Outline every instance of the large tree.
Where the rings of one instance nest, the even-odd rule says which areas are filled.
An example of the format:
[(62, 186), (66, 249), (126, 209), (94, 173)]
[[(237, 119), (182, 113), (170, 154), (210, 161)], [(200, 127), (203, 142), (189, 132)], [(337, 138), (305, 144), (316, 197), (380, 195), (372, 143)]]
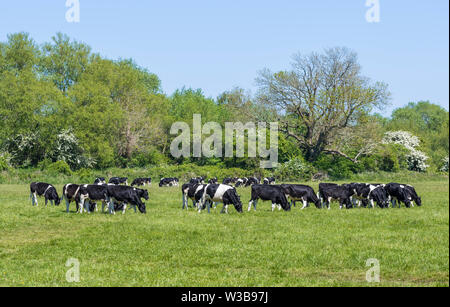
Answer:
[(388, 101), (390, 96), (386, 84), (379, 82), (372, 82), (361, 74), (361, 67), (358, 62), (356, 53), (346, 48), (334, 48), (325, 50), (322, 54), (313, 53), (305, 56), (299, 54), (293, 57), (292, 70), (275, 73), (264, 69), (256, 80), (260, 88), (259, 99), (262, 103), (275, 106), (280, 114), (280, 128), (286, 136), (295, 140), (304, 153), (305, 157), (308, 161), (313, 162), (323, 153), (342, 156), (356, 163), (360, 156), (367, 153), (373, 148), (372, 143), (369, 139), (356, 150), (347, 151), (343, 145), (350, 142), (335, 142), (344, 137), (351, 140), (353, 131), (360, 137), (362, 132), (358, 125), (361, 119), (365, 121), (368, 114), (375, 109), (381, 109)]

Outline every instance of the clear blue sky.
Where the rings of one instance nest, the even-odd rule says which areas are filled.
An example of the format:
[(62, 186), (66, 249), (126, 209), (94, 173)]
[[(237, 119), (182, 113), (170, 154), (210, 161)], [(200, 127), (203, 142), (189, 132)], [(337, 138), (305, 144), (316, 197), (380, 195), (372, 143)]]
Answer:
[(0, 3), (0, 41), (7, 40), (7, 34), (22, 31), (29, 32), (38, 43), (47, 42), (56, 32), (62, 32), (77, 40), (87, 43), (97, 52), (111, 59), (132, 58), (140, 65), (155, 73), (161, 78), (164, 91), (170, 95), (175, 89), (185, 86), (202, 89), (207, 96), (215, 97), (223, 91), (238, 85), (255, 93), (255, 78), (259, 70), (266, 68), (276, 71), (289, 68), (292, 54), (299, 52), (307, 53), (329, 47), (345, 46), (357, 51), (365, 75), (372, 79), (388, 83), (393, 96), (392, 106), (384, 115), (389, 115), (393, 108), (405, 105), (411, 101), (428, 100), (449, 109), (449, 0), (380, 0), (381, 10), (381, 23), (367, 23), (365, 17), (366, 11), (365, 0), (318, 0), (314, 1), (296, 0), (244, 0), (240, 1), (208, 0), (177, 1), (111, 0), (81, 0), (81, 23), (68, 23), (65, 18), (66, 11), (65, 0), (13, 0)]

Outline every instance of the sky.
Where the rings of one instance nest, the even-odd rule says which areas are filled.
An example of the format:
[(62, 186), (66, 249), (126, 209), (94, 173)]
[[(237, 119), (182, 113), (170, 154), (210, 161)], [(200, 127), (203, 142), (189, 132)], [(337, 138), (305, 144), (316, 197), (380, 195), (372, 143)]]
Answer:
[(313, 1), (299, 0), (227, 0), (167, 0), (163, 1), (135, 0), (80, 0), (80, 22), (70, 24), (66, 19), (66, 0), (0, 0), (0, 41), (6, 41), (8, 34), (27, 31), (38, 44), (50, 41), (57, 32), (61, 32), (76, 40), (90, 45), (94, 51), (110, 59), (131, 58), (160, 77), (164, 92), (170, 95), (177, 89), (184, 87), (201, 88), (206, 96), (215, 98), (222, 92), (237, 86), (255, 93), (257, 89), (255, 82), (258, 72), (265, 68), (275, 71), (290, 69), (293, 54), (319, 52), (330, 47), (348, 47), (357, 53), (365, 76), (375, 81), (387, 82), (392, 95), (391, 105), (383, 113), (388, 117), (394, 109), (415, 101), (428, 100), (449, 110), (449, 0), (379, 0), (380, 22), (367, 23), (366, 12), (371, 8), (366, 6), (366, 0), (317, 0)]

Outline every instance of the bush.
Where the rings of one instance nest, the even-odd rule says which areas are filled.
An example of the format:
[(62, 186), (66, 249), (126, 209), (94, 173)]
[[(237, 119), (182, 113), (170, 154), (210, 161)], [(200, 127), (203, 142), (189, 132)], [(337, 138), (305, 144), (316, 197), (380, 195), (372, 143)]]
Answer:
[(9, 170), (11, 166), (10, 163), (10, 156), (8, 154), (4, 153), (0, 154), (0, 171), (2, 171)]
[(72, 175), (72, 172), (69, 165), (65, 162), (63, 161), (60, 161), (53, 163), (48, 166), (47, 171), (52, 174), (61, 174), (69, 176)]
[(296, 158), (282, 164), (276, 169), (274, 174), (277, 179), (284, 181), (288, 180), (295, 181), (300, 180), (307, 181), (311, 180), (312, 177), (315, 172), (315, 168), (310, 165), (300, 158)]
[(449, 156), (445, 157), (442, 161), (441, 172), (447, 172), (448, 174), (449, 170)]

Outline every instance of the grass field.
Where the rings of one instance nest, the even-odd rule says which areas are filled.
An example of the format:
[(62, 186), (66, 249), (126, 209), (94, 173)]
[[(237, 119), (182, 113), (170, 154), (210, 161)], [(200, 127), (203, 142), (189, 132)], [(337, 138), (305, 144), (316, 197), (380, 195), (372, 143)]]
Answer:
[[(161, 189), (155, 186), (149, 189), (148, 214), (142, 215), (129, 211), (124, 215), (111, 216), (99, 213), (80, 215), (74, 213), (74, 205), (70, 214), (65, 214), (65, 205), (44, 208), (42, 198), (38, 208), (31, 206), (28, 185), (0, 185), (0, 286), (244, 286), (449, 286), (449, 181), (412, 182), (422, 197), (424, 206), (420, 208), (338, 210), (338, 204), (332, 204), (332, 210), (318, 210), (312, 207), (302, 211), (297, 207), (291, 212), (271, 212), (271, 204), (260, 202), (258, 212), (239, 214), (232, 207), (229, 215), (222, 215), (219, 208), (211, 214), (181, 211), (181, 194), (179, 188)], [(381, 284), (366, 283), (366, 261), (369, 257), (378, 259), (381, 266)], [(80, 260), (81, 282), (76, 284), (66, 282), (66, 262), (70, 257)], [(246, 210), (251, 189), (238, 189)], [(60, 194), (62, 186), (56, 186)]]

